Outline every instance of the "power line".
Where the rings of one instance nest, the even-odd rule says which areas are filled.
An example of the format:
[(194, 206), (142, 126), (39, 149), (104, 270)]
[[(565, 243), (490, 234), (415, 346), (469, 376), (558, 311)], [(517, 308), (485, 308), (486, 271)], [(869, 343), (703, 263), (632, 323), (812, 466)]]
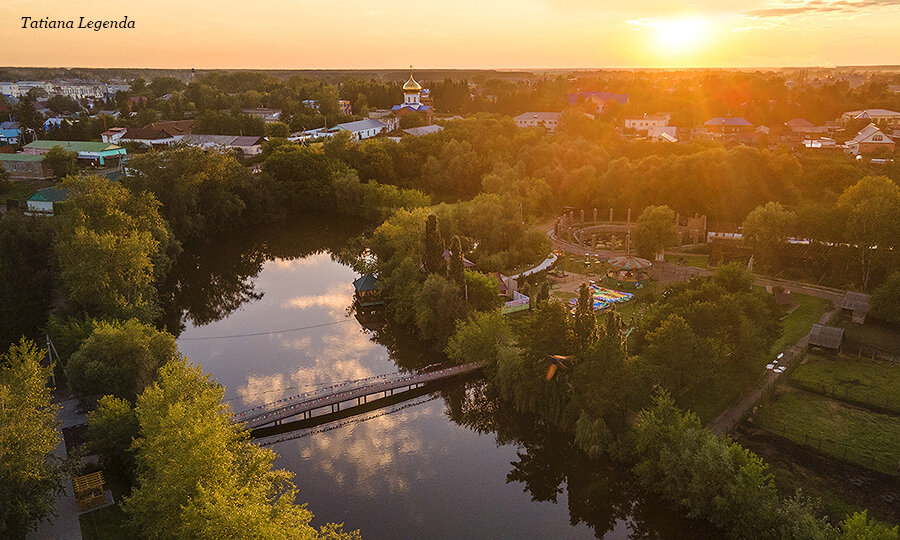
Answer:
[(349, 322), (352, 320), (348, 318), (348, 319), (306, 326), (273, 331), (238, 334), (218, 336), (189, 337), (183, 338), (179, 338), (180, 341), (185, 341), (211, 340), (250, 337), (279, 334), (325, 327)]

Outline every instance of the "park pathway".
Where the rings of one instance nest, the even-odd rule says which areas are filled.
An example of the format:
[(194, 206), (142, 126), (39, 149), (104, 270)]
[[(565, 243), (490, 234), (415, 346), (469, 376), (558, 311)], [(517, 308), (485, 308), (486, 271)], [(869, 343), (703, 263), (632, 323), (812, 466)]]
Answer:
[[(773, 386), (780, 374), (773, 371), (767, 371), (762, 381), (755, 387), (741, 395), (741, 397), (726, 410), (708, 424), (707, 428), (719, 435), (723, 435), (733, 430), (758, 402), (767, 390)], [(778, 365), (789, 367), (796, 358), (800, 357), (808, 344), (810, 333), (807, 334), (786, 350)], [(838, 304), (819, 318), (818, 324), (827, 324), (840, 309)]]

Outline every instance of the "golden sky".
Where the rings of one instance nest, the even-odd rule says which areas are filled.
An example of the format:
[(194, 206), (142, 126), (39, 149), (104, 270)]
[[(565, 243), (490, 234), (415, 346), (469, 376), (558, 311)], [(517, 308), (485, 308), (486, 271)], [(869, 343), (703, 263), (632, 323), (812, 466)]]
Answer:
[[(1, 0), (0, 5), (0, 42), (7, 44), (0, 55), (0, 65), (29, 66), (203, 68), (400, 68), (412, 64), (421, 68), (726, 67), (866, 65), (900, 64), (900, 47), (895, 39), (900, 25), (900, 0), (696, 0), (690, 3), (656, 0), (179, 0)], [(120, 19), (126, 15), (135, 22), (135, 29), (84, 30), (22, 29), (22, 17), (61, 19)]]

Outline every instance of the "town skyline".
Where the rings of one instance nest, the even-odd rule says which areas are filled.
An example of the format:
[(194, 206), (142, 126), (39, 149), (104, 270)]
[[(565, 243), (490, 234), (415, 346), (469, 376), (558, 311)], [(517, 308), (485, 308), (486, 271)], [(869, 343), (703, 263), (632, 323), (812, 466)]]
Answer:
[[(677, 7), (655, 0), (625, 6), (606, 1), (591, 3), (575, 0), (497, 1), (477, 4), (468, 0), (450, 6), (426, 2), (411, 10), (399, 0), (389, 0), (374, 8), (353, 0), (335, 9), (318, 0), (298, 3), (276, 0), (258, 12), (231, 17), (244, 6), (229, 0), (212, 13), (202, 4), (166, 0), (152, 6), (133, 5), (120, 10), (98, 0), (75, 4), (54, 0), (37, 5), (28, 0), (18, 0), (0, 5), (0, 37), (8, 42), (29, 44), (8, 53), (6, 63), (18, 66), (49, 67), (120, 67), (223, 69), (391, 69), (414, 65), (436, 69), (568, 69), (729, 68), (880, 66), (900, 64), (900, 56), (876, 36), (889, 35), (900, 21), (900, 10), (895, 3), (868, 0), (848, 1), (700, 1)], [(76, 29), (80, 19), (119, 21), (127, 17), (135, 28)], [(27, 19), (75, 20), (76, 28), (22, 28)]]

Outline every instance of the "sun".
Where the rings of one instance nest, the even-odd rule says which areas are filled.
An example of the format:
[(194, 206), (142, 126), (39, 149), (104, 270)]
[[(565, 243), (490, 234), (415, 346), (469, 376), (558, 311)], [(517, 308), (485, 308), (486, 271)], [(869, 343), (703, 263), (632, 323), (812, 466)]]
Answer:
[(705, 37), (707, 24), (705, 20), (698, 18), (681, 18), (677, 19), (663, 20), (654, 22), (656, 45), (662, 52), (678, 54), (695, 51), (702, 43)]

